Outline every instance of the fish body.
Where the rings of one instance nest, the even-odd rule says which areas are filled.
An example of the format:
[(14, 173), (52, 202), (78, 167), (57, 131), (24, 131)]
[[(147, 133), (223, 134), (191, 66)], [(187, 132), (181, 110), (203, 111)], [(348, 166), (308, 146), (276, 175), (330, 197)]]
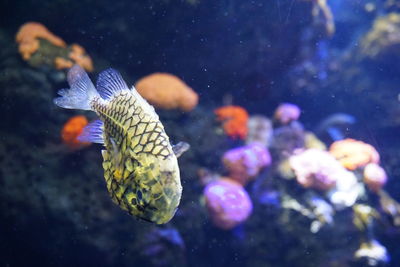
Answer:
[(118, 72), (109, 69), (100, 73), (96, 90), (84, 70), (75, 65), (69, 72), (68, 77), (71, 89), (67, 91), (62, 89), (59, 93), (61, 97), (55, 99), (56, 104), (65, 108), (77, 108), (94, 110), (101, 120), (91, 123), (80, 137), (81, 140), (95, 142), (104, 144), (105, 148), (102, 152), (104, 173), (108, 191), (113, 201), (130, 214), (144, 220), (162, 224), (168, 222), (174, 215), (179, 204), (182, 192), (178, 162), (175, 153), (182, 154), (182, 147), (186, 150), (188, 146), (178, 146), (176, 150), (170, 145), (169, 138), (153, 107), (148, 104), (137, 92), (134, 88), (129, 89)]

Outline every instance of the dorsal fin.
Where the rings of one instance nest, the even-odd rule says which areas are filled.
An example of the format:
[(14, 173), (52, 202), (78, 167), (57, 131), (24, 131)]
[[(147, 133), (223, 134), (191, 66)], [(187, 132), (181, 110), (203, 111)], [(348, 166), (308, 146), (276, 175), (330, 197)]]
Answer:
[(137, 100), (139, 104), (144, 110), (146, 112), (149, 114), (152, 114), (156, 120), (158, 120), (158, 116), (156, 112), (155, 111), (154, 107), (148, 103), (146, 99), (143, 98), (135, 88), (133, 85), (131, 89), (130, 89), (132, 94), (136, 100)]
[(100, 73), (97, 81), (96, 88), (102, 98), (106, 100), (110, 99), (114, 94), (120, 91), (125, 90), (129, 90), (128, 86), (127, 85), (119, 72), (111, 68), (105, 70)]

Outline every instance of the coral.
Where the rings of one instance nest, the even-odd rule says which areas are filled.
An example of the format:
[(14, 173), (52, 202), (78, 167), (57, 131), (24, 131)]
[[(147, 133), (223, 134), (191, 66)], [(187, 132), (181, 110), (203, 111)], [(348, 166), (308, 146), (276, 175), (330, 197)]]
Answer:
[(327, 37), (332, 37), (335, 32), (335, 28), (334, 19), (332, 12), (327, 2), (327, 0), (310, 0), (313, 2), (313, 6), (312, 13), (314, 20), (314, 24), (316, 24), (316, 26), (322, 26), (323, 30), (325, 33)]
[(264, 146), (268, 146), (270, 143), (272, 136), (273, 132), (272, 123), (269, 119), (264, 116), (260, 115), (256, 115), (254, 116), (250, 116), (247, 123), (248, 131), (246, 139), (246, 144), (250, 144), (254, 142), (258, 142)]
[(329, 149), (330, 153), (346, 168), (350, 170), (354, 170), (359, 167), (363, 167), (369, 163), (379, 163), (380, 156), (373, 146), (370, 145), (363, 142), (348, 138), (343, 140), (337, 141), (332, 144)]
[(334, 205), (336, 209), (340, 210), (345, 208), (354, 205), (357, 200), (360, 196), (364, 195), (364, 188), (361, 183), (358, 183), (357, 177), (351, 172), (347, 170), (343, 169), (342, 170), (341, 174), (337, 176), (335, 187), (328, 192), (328, 198), (333, 205)]
[(374, 192), (377, 192), (386, 184), (387, 180), (387, 176), (385, 171), (382, 167), (375, 163), (369, 163), (369, 164), (365, 166), (363, 173), (363, 180), (370, 190)]
[(142, 96), (153, 105), (159, 108), (166, 109), (180, 109), (187, 112), (190, 111), (196, 107), (198, 103), (198, 95), (186, 84), (180, 79), (172, 74), (164, 73), (155, 73), (142, 78), (136, 82), (135, 87)]
[(380, 266), (389, 262), (390, 258), (386, 248), (376, 240), (371, 240), (367, 242), (363, 242), (358, 250), (354, 253), (354, 257), (359, 260), (365, 260), (367, 264), (367, 266)]
[(274, 116), (274, 118), (282, 124), (284, 125), (296, 120), (300, 117), (301, 112), (299, 107), (296, 105), (289, 103), (281, 103), (275, 111)]
[(63, 143), (67, 145), (70, 149), (78, 149), (86, 146), (91, 144), (86, 142), (82, 142), (78, 140), (78, 136), (82, 133), (83, 129), (88, 123), (86, 117), (81, 115), (77, 115), (69, 119), (64, 125), (61, 132), (61, 135)]
[(149, 260), (149, 265), (158, 267), (177, 266), (184, 266), (184, 255), (185, 245), (183, 240), (178, 230), (174, 228), (168, 228), (164, 229), (160, 228), (154, 228), (149, 232), (144, 234), (143, 239), (141, 242), (140, 254)]
[(400, 45), (400, 36), (399, 32), (400, 28), (400, 15), (396, 13), (391, 13), (384, 16), (377, 18), (374, 23), (372, 28), (361, 41), (361, 47), (360, 54), (362, 57), (366, 57), (372, 60), (377, 60), (381, 62), (396, 60), (400, 60), (400, 54), (398, 49)]
[(65, 48), (66, 46), (65, 42), (60, 38), (51, 33), (45, 26), (39, 23), (35, 22), (29, 22), (22, 25), (19, 30), (16, 36), (16, 40), (19, 45), (19, 51), (24, 59), (24, 60), (28, 60), (34, 52), (35, 53), (39, 48), (39, 38), (44, 39), (48, 41), (52, 44), (56, 46)]
[(54, 61), (55, 68), (59, 70), (63, 69), (67, 69), (72, 67), (73, 65), (73, 63), (69, 60), (66, 59), (62, 57), (56, 57)]
[(252, 144), (245, 146), (232, 149), (227, 151), (223, 156), (223, 163), (225, 167), (228, 171), (230, 177), (243, 185), (245, 185), (258, 174), (261, 169), (271, 164), (271, 157), (269, 152), (267, 148), (262, 145), (258, 143), (252, 143)]
[(77, 44), (72, 44), (71, 47), (71, 51), (69, 54), (69, 58), (82, 67), (88, 71), (93, 71), (93, 66), (91, 58), (87, 55), (85, 49), (81, 46)]
[(289, 158), (289, 162), (291, 167), (294, 171), (296, 175), (297, 182), (305, 188), (309, 188), (309, 187), (321, 190), (327, 190), (331, 188), (335, 185), (337, 178), (343, 175), (346, 175), (346, 171), (336, 160), (336, 159), (327, 152), (316, 149), (308, 149), (304, 151), (294, 155)]
[(353, 223), (360, 231), (364, 231), (372, 227), (372, 225), (374, 218), (378, 218), (379, 216), (378, 212), (373, 208), (370, 206), (363, 204), (357, 204), (353, 206)]
[(306, 131), (304, 140), (305, 142), (305, 148), (313, 148), (322, 150), (326, 150), (326, 145), (320, 140), (316, 137), (316, 135), (311, 132), (307, 132)]
[(399, 203), (386, 192), (383, 190), (378, 191), (380, 205), (383, 212), (390, 216), (393, 224), (394, 225), (398, 227), (400, 226), (400, 203)]
[(332, 206), (327, 202), (321, 198), (317, 197), (312, 197), (309, 202), (313, 212), (316, 218), (312, 223), (310, 227), (310, 232), (314, 233), (318, 232), (321, 228), (323, 226), (326, 224), (333, 224), (333, 217), (335, 213), (335, 212)]
[(35, 22), (28, 22), (21, 26), (20, 29), (16, 35), (16, 41), (19, 45), (19, 51), (25, 61), (26, 60), (31, 65), (35, 67), (46, 65), (54, 66), (58, 70), (72, 67), (75, 63), (89, 71), (93, 71), (93, 66), (91, 58), (86, 53), (83, 47), (75, 44), (68, 46), (66, 44), (63, 40), (52, 33), (42, 24)]
[(206, 205), (208, 211), (214, 224), (221, 229), (228, 230), (245, 221), (250, 215), (252, 211), (252, 203), (248, 194), (242, 186), (237, 182), (228, 178), (222, 178), (222, 179), (212, 182), (206, 186), (203, 193), (205, 197)]
[(273, 136), (271, 141), (270, 148), (273, 158), (279, 161), (286, 159), (288, 156), (292, 155), (294, 151), (300, 148), (305, 148), (305, 133), (303, 125), (299, 121), (295, 121), (290, 124), (276, 128), (275, 128), (273, 132)]
[(236, 138), (245, 139), (247, 135), (248, 130), (247, 126), (248, 120), (248, 115), (247, 111), (243, 108), (239, 106), (226, 106), (218, 108), (214, 111), (217, 116), (217, 120), (223, 122), (223, 128), (225, 133), (232, 138)]

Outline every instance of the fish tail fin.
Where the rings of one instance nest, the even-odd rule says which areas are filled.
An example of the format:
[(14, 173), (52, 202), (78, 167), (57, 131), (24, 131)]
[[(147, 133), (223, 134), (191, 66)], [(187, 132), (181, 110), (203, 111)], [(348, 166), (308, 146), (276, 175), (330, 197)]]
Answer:
[(99, 96), (98, 92), (85, 71), (78, 65), (74, 65), (69, 71), (67, 77), (70, 88), (68, 89), (62, 89), (58, 91), (59, 97), (55, 98), (54, 102), (57, 106), (68, 109), (74, 109), (91, 110), (90, 103), (94, 97)]

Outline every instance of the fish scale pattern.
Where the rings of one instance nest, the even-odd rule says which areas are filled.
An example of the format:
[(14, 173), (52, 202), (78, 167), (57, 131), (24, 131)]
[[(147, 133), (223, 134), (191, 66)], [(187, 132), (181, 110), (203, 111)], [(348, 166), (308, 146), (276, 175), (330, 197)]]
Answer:
[[(179, 203), (182, 189), (180, 183), (179, 170), (176, 159), (163, 126), (156, 115), (146, 113), (129, 91), (122, 91), (117, 94), (108, 103), (99, 99), (93, 100), (92, 105), (104, 122), (104, 135), (106, 150), (102, 150), (103, 158), (103, 165), (108, 191), (113, 201), (130, 214), (147, 221), (159, 223), (165, 223), (172, 218)], [(115, 144), (119, 155), (112, 155)], [(111, 139), (115, 142), (114, 146)]]

